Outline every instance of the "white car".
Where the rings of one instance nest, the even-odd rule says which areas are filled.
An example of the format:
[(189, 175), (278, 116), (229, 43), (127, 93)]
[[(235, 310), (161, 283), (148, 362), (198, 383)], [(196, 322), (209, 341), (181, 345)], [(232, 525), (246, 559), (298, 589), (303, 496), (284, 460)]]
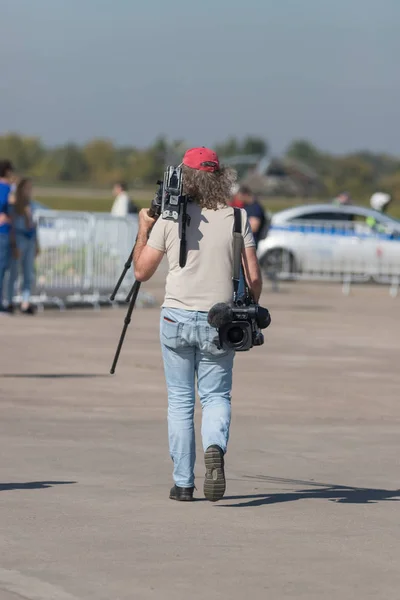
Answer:
[(349, 205), (316, 204), (300, 206), (282, 211), (273, 215), (267, 236), (259, 242), (257, 253), (262, 269), (269, 276), (291, 277), (295, 274), (316, 274), (328, 276), (350, 274), (361, 279), (368, 279), (372, 278), (382, 280), (382, 276), (400, 276), (400, 221), (368, 208)]

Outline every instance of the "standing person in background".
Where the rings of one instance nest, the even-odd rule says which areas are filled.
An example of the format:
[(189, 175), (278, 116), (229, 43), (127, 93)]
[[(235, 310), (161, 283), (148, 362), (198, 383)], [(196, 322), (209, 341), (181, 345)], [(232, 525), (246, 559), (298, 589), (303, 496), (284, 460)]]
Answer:
[[(371, 196), (370, 201), (371, 206), (374, 210), (383, 214), (386, 213), (391, 203), (392, 199), (390, 195), (386, 193), (380, 192), (376, 192)], [(373, 230), (379, 233), (386, 233), (387, 229), (384, 225), (378, 222), (375, 216), (368, 216), (366, 219), (366, 224)]]
[(264, 227), (266, 224), (266, 219), (263, 208), (253, 195), (249, 187), (244, 185), (239, 188), (237, 196), (238, 201), (242, 203), (246, 211), (249, 223), (252, 231), (256, 246), (257, 247), (262, 235)]
[(25, 178), (18, 183), (15, 194), (14, 203), (10, 205), (11, 227), (11, 243), (13, 250), (13, 254), (11, 262), (8, 292), (8, 312), (14, 313), (13, 300), (15, 292), (15, 285), (18, 277), (19, 267), (22, 267), (23, 280), (22, 283), (22, 293), (21, 312), (24, 314), (33, 315), (36, 311), (34, 306), (30, 304), (31, 291), (34, 278), (34, 262), (39, 251), (37, 237), (36, 226), (33, 219), (31, 202), (32, 196), (32, 183), (30, 179)]
[(370, 204), (373, 209), (377, 211), (382, 213), (386, 213), (392, 201), (392, 197), (388, 194), (383, 192), (376, 192), (371, 196), (370, 200)]
[(333, 199), (332, 203), (336, 205), (351, 205), (352, 203), (351, 197), (349, 193), (347, 192), (341, 192), (338, 196)]
[(10, 233), (11, 229), (9, 211), (9, 197), (14, 174), (13, 164), (8, 160), (0, 160), (0, 313), (4, 313), (8, 312), (3, 303), (3, 286), (5, 275), (9, 267), (11, 256), (11, 246)]
[(113, 191), (115, 198), (111, 211), (112, 216), (125, 217), (129, 214), (137, 214), (138, 211), (137, 208), (130, 198), (127, 192), (127, 185), (123, 182), (117, 182), (114, 187)]

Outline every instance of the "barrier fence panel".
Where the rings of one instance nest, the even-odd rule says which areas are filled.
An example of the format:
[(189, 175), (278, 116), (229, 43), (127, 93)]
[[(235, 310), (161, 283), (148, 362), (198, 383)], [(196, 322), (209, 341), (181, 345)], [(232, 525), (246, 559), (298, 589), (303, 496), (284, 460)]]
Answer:
[[(136, 217), (118, 218), (113, 217), (107, 214), (96, 214), (94, 217), (91, 245), (93, 254), (92, 259), (92, 284), (93, 292), (101, 295), (104, 291), (108, 294), (112, 291), (132, 250), (138, 231), (138, 222)], [(134, 280), (133, 270), (132, 268), (128, 271), (121, 288), (121, 293), (133, 284)]]
[(90, 281), (87, 270), (87, 256), (90, 237), (91, 223), (91, 215), (84, 213), (70, 213), (51, 211), (40, 212), (36, 215), (38, 240), (41, 252), (36, 262), (36, 291), (48, 295), (65, 295), (78, 291), (83, 292), (90, 288)]
[[(55, 302), (59, 304), (65, 303), (69, 299), (85, 299), (91, 303), (96, 302), (102, 297), (107, 298), (114, 288), (116, 282), (133, 247), (138, 228), (137, 216), (118, 218), (109, 215), (67, 211), (58, 211), (38, 210), (35, 214), (40, 252), (35, 264), (36, 276), (34, 295), (39, 296), (39, 302)], [(134, 282), (133, 269), (129, 269), (118, 298), (119, 299)]]

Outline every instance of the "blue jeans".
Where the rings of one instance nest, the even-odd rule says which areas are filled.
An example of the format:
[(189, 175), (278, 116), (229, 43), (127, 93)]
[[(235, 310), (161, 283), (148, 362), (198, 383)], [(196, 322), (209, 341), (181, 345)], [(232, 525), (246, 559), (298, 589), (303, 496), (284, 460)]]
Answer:
[(12, 258), (10, 267), (10, 271), (8, 291), (8, 301), (10, 305), (12, 303), (15, 292), (15, 286), (18, 276), (19, 267), (22, 267), (23, 280), (22, 281), (22, 302), (26, 303), (29, 302), (32, 287), (34, 279), (34, 265), (36, 249), (36, 241), (35, 237), (27, 237), (17, 232), (16, 237), (17, 248), (20, 254), (18, 259)]
[(4, 307), (3, 306), (3, 286), (5, 275), (10, 265), (11, 252), (11, 248), (10, 237), (9, 233), (0, 233), (0, 308)]
[(165, 374), (168, 392), (168, 426), (170, 454), (174, 464), (174, 482), (181, 487), (194, 487), (195, 445), (194, 416), (196, 387), (195, 380), (197, 375), (197, 387), (202, 409), (202, 442), (204, 451), (210, 446), (216, 444), (226, 453), (227, 448), (231, 416), (231, 394), (234, 351), (219, 350), (214, 342), (218, 332), (207, 324), (207, 313), (169, 308), (163, 308), (161, 314), (160, 333)]

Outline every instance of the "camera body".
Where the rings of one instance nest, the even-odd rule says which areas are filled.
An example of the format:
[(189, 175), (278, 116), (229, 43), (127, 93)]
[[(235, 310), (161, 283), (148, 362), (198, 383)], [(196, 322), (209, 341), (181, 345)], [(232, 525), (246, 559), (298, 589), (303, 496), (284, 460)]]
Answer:
[(264, 342), (264, 336), (261, 330), (267, 328), (271, 322), (271, 318), (268, 310), (253, 302), (244, 300), (238, 300), (229, 305), (224, 303), (220, 303), (211, 308), (208, 317), (208, 321), (210, 325), (217, 328), (218, 332), (218, 345), (219, 349), (233, 350), (238, 351), (248, 351), (254, 346), (261, 346)]
[(169, 220), (178, 221), (182, 204), (185, 198), (182, 194), (183, 186), (183, 180), (182, 167), (178, 167), (168, 166), (165, 172), (163, 181), (157, 181), (159, 188), (156, 195), (151, 204), (150, 214), (156, 216), (160, 216), (164, 219)]

